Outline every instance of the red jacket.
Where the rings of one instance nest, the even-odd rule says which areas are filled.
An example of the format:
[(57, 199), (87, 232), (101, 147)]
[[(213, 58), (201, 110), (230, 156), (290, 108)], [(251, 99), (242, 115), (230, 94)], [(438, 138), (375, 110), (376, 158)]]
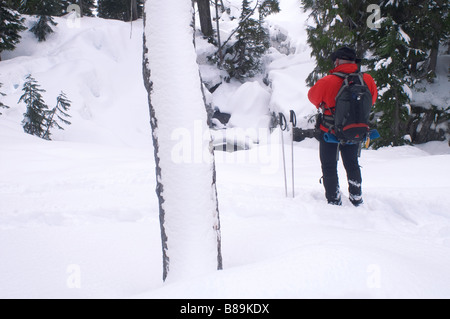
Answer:
[[(336, 103), (335, 99), (341, 87), (344, 80), (338, 76), (330, 75), (336, 72), (348, 73), (353, 73), (358, 71), (358, 64), (342, 64), (329, 72), (329, 75), (317, 81), (317, 82), (310, 90), (308, 94), (309, 100), (318, 108), (323, 106), (325, 115), (332, 115), (329, 109), (333, 109)], [(373, 97), (373, 104), (375, 104), (378, 96), (378, 92), (376, 84), (373, 78), (368, 74), (364, 73), (363, 77)], [(326, 132), (328, 132), (327, 128), (321, 125), (321, 129)]]

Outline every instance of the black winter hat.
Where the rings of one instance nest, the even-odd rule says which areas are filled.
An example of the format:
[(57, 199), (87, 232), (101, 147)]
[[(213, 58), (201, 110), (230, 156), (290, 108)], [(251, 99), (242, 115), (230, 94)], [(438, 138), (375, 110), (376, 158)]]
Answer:
[(333, 53), (330, 57), (330, 58), (333, 62), (337, 59), (341, 59), (345, 60), (354, 61), (359, 64), (362, 60), (361, 59), (356, 57), (356, 51), (348, 47), (342, 47)]

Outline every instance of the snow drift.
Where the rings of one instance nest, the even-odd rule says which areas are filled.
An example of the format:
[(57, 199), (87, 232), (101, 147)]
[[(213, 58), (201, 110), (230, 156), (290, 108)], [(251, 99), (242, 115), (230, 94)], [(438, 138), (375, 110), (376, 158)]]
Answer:
[[(356, 209), (345, 199), (342, 207), (331, 207), (326, 204), (319, 180), (321, 173), (316, 140), (307, 140), (295, 144), (296, 172), (296, 199), (285, 199), (279, 134), (245, 151), (232, 153), (216, 152), (217, 178), (225, 270), (165, 284), (161, 278), (161, 244), (154, 164), (147, 96), (142, 80), (142, 26), (135, 22), (130, 41), (130, 25), (122, 22), (82, 18), (79, 28), (69, 28), (63, 19), (57, 19), (56, 33), (44, 44), (39, 44), (25, 31), (19, 49), (6, 55), (0, 65), (0, 82), (4, 83), (5, 103), (12, 108), (3, 110), (0, 120), (0, 298), (379, 298), (450, 298), (450, 166), (450, 149), (446, 142), (363, 151), (361, 159), (365, 205)], [(282, 12), (270, 18), (270, 23), (286, 31), (297, 51), (289, 56), (273, 51), (268, 71), (273, 80), (271, 99), (290, 110), (293, 100), (298, 102), (297, 114), (315, 112), (301, 100), (307, 90), (304, 81), (312, 65), (300, 26), (305, 18), (295, 0), (282, 0)], [(53, 135), (54, 141), (48, 142), (25, 134), (20, 124), (25, 108), (17, 105), (24, 79), (31, 72), (47, 91), (47, 103), (63, 89), (72, 101), (72, 125)], [(239, 87), (231, 82), (211, 98), (226, 102)]]

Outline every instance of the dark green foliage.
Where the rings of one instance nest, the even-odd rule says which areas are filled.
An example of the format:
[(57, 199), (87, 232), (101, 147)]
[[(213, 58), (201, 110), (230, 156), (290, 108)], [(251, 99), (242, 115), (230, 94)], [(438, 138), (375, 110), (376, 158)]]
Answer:
[(33, 26), (30, 31), (34, 33), (39, 42), (46, 41), (48, 35), (54, 32), (52, 27), (57, 25), (53, 17), (57, 16), (61, 16), (67, 13), (67, 9), (72, 3), (72, 1), (66, 0), (13, 0), (14, 6), (22, 13), (35, 16), (39, 19)]
[(436, 0), (432, 1), (424, 0), (410, 0), (406, 1), (396, 1), (392, 4), (388, 3), (381, 6), (384, 17), (391, 17), (402, 29), (410, 38), (410, 45), (413, 50), (404, 58), (407, 64), (412, 76), (417, 79), (427, 79), (431, 81), (435, 76), (436, 61), (439, 45), (439, 43), (448, 40), (450, 33), (450, 23), (449, 8), (450, 2), (447, 0)]
[(57, 99), (57, 103), (53, 110), (49, 111), (46, 119), (47, 127), (45, 132), (42, 138), (49, 140), (51, 135), (50, 129), (55, 127), (61, 130), (65, 130), (61, 125), (63, 124), (68, 125), (72, 124), (66, 119), (72, 117), (68, 113), (69, 109), (71, 105), (71, 101), (67, 99), (66, 93), (61, 92)]
[(310, 86), (314, 85), (316, 81), (327, 74), (329, 70), (334, 68), (333, 62), (329, 58), (334, 51), (345, 45), (350, 46), (356, 50), (358, 56), (363, 57), (369, 46), (369, 44), (366, 39), (369, 29), (367, 25), (367, 18), (370, 14), (366, 12), (367, 6), (374, 1), (360, 0), (337, 1), (321, 0), (303, 0), (303, 5), (305, 10), (311, 10), (310, 17), (316, 26), (307, 28), (308, 42), (312, 49), (312, 56), (316, 59), (317, 63), (316, 67), (307, 79), (307, 84)]
[(40, 43), (41, 42), (46, 41), (48, 35), (54, 32), (52, 28), (51, 29), (51, 25), (56, 26), (57, 24), (51, 16), (43, 15), (41, 15), (35, 25), (29, 30), (34, 33), (34, 34)]
[[(4, 103), (0, 101), (0, 108), (9, 108), (7, 105), (3, 104)], [(1, 92), (0, 93), (0, 97), (5, 96), (5, 94)], [(0, 88), (2, 87), (2, 83), (0, 83)], [(1, 115), (2, 115), (1, 111), (0, 114)]]
[(126, 13), (128, 8), (127, 7), (127, 1), (121, 0), (98, 0), (98, 15), (100, 18), (111, 19), (115, 19), (125, 21)]
[(18, 11), (25, 14), (41, 16), (41, 15), (52, 16), (61, 16), (67, 13), (66, 11), (69, 5), (76, 2), (75, 1), (63, 0), (13, 0), (14, 5)]
[(273, 13), (277, 13), (280, 12), (279, 0), (263, 0), (260, 5), (259, 7), (259, 11), (262, 16), (265, 17)]
[(23, 25), (24, 20), (17, 11), (13, 10), (11, 5), (4, 0), (0, 0), (0, 61), (2, 51), (9, 50), (13, 50), (20, 41), (21, 37), (20, 32), (26, 29)]
[(442, 141), (448, 139), (448, 135), (450, 131), (450, 106), (444, 109), (431, 105), (431, 108), (416, 107), (412, 106), (413, 114), (410, 118), (408, 125), (408, 132), (416, 143), (425, 143), (429, 141)]
[(408, 122), (412, 116), (410, 103), (411, 99), (411, 90), (419, 80), (426, 79), (431, 81), (435, 76), (438, 49), (440, 41), (446, 39), (449, 33), (448, 16), (448, 2), (441, 1), (408, 0), (410, 1), (394, 1), (380, 4), (383, 20), (379, 29), (370, 30), (367, 39), (370, 44), (371, 57), (369, 66), (374, 69), (372, 73), (381, 91), (375, 110), (374, 118), (377, 127), (381, 134), (381, 138), (375, 142), (375, 147), (391, 145), (395, 146), (409, 143), (415, 134), (411, 134), (406, 138), (408, 131)]
[(68, 1), (52, 0), (29, 0), (22, 3), (21, 8), (23, 12), (29, 14), (37, 16), (38, 20), (33, 26), (30, 30), (35, 35), (39, 42), (46, 41), (48, 35), (54, 32), (51, 26), (56, 26), (57, 24), (54, 20), (53, 16), (60, 16), (65, 13), (69, 3)]
[[(256, 6), (252, 7), (251, 1), (247, 0), (243, 0), (239, 26), (234, 32), (236, 40), (233, 44), (226, 47), (224, 63), (223, 67), (228, 71), (230, 77), (240, 79), (253, 77), (262, 71), (261, 59), (269, 46), (269, 36), (268, 32), (264, 27), (264, 18), (268, 15), (275, 12), (280, 12), (278, 0), (273, 0), (257, 1)], [(253, 18), (257, 9), (259, 14), (258, 19)]]
[(121, 20), (124, 21), (131, 21), (131, 14), (133, 17), (133, 21), (141, 17), (142, 17), (143, 7), (144, 0), (98, 0), (98, 15), (100, 18)]
[(34, 135), (47, 140), (50, 140), (51, 132), (49, 131), (53, 128), (57, 128), (63, 130), (62, 124), (68, 125), (72, 124), (66, 119), (71, 117), (68, 113), (71, 103), (63, 91), (57, 98), (57, 104), (51, 111), (43, 100), (42, 93), (46, 92), (45, 90), (41, 89), (37, 81), (30, 75), (27, 78), (22, 90), (24, 93), (20, 98), (18, 103), (22, 102), (26, 104), (27, 108), (22, 124), (25, 132), (29, 134)]
[(413, 85), (410, 71), (405, 63), (405, 59), (412, 50), (409, 45), (409, 39), (403, 32), (400, 26), (389, 16), (382, 24), (374, 39), (374, 56), (371, 61), (374, 70), (372, 73), (380, 91), (379, 98), (375, 107), (377, 126), (382, 137), (375, 142), (375, 147), (392, 145), (396, 146), (405, 144), (406, 126), (408, 119), (408, 110), (410, 101), (409, 88)]
[(26, 133), (40, 137), (44, 136), (46, 124), (46, 119), (48, 108), (44, 101), (41, 93), (45, 92), (45, 90), (41, 89), (36, 80), (30, 75), (27, 78), (22, 90), (23, 94), (17, 103), (24, 102), (27, 107), (22, 123), (24, 130)]
[(250, 8), (250, 4), (248, 0), (243, 0), (242, 9), (239, 26), (236, 35), (237, 41), (232, 46), (227, 49), (225, 57), (225, 66), (231, 77), (237, 78), (252, 77), (259, 71), (260, 65), (259, 59), (266, 49), (259, 39), (260, 37), (259, 22), (250, 16), (254, 13), (254, 9)]
[[(410, 116), (410, 93), (415, 84), (422, 79), (433, 80), (435, 72), (439, 43), (448, 39), (450, 31), (450, 23), (448, 11), (449, 2), (445, 0), (430, 1), (426, 0), (401, 0), (384, 1), (348, 0), (344, 1), (312, 0), (302, 0), (304, 9), (312, 11), (310, 17), (315, 25), (308, 28), (308, 42), (312, 48), (312, 55), (317, 61), (316, 67), (307, 80), (308, 85), (312, 85), (334, 67), (329, 58), (332, 52), (344, 45), (355, 48), (359, 57), (363, 58), (362, 64), (375, 79), (381, 93), (372, 115), (374, 125), (380, 132), (383, 137), (376, 141), (375, 147), (390, 145), (402, 145), (408, 141), (405, 137)], [(371, 4), (379, 5), (380, 19), (374, 29), (368, 26), (369, 19), (375, 22), (374, 12), (367, 8)]]
[(80, 6), (82, 16), (86, 16), (90, 17), (94, 16), (93, 12), (97, 7), (94, 0), (77, 0), (76, 3), (77, 4)]

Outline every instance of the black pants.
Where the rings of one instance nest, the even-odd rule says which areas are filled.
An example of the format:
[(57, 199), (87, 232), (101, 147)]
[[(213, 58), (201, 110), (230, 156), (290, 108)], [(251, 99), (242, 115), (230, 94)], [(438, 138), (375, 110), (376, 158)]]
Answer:
[(321, 134), (320, 143), (320, 158), (322, 166), (323, 178), (323, 183), (328, 203), (337, 205), (341, 205), (341, 198), (337, 168), (338, 164), (338, 146), (339, 148), (343, 163), (347, 173), (350, 201), (356, 206), (362, 203), (362, 181), (361, 172), (358, 160), (359, 149), (359, 145), (341, 145), (333, 143), (328, 143), (324, 141), (323, 134)]

